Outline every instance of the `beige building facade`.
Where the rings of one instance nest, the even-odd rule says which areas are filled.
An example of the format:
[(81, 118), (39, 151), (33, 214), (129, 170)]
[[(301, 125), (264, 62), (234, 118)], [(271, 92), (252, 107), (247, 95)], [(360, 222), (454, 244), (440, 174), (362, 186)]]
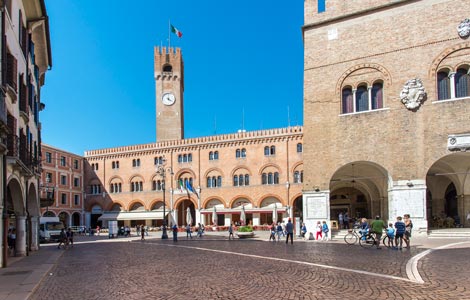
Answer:
[(383, 219), (393, 221), (398, 216), (410, 214), (416, 230), (423, 232), (443, 219), (451, 218), (456, 222), (465, 223), (470, 207), (470, 118), (470, 82), (469, 78), (470, 54), (470, 2), (457, 0), (365, 0), (353, 1), (331, 0), (306, 0), (305, 5), (305, 23), (303, 27), (304, 49), (304, 132), (305, 150), (304, 154), (305, 177), (303, 199), (304, 220), (310, 225), (321, 219), (337, 219), (339, 212), (348, 212), (351, 217), (373, 217), (379, 214)]
[(184, 139), (183, 114), (184, 67), (181, 48), (155, 48), (155, 66), (157, 133), (157, 143), (86, 151), (84, 168), (85, 186), (87, 196), (85, 206), (86, 215), (85, 220), (87, 227), (106, 226), (108, 221), (117, 220), (120, 226), (146, 225), (150, 227), (161, 226), (164, 213), (168, 221), (180, 225), (202, 223), (208, 225), (228, 226), (233, 222), (257, 225), (270, 224), (274, 221), (281, 221), (289, 216), (296, 217), (299, 222), (302, 216), (303, 147), (302, 143), (303, 127), (293, 127)]
[(39, 113), (45, 107), (40, 98), (40, 91), (45, 81), (45, 73), (52, 67), (48, 18), (44, 0), (6, 0), (0, 1), (1, 13), (1, 63), (0, 122), (0, 193), (1, 197), (0, 212), (2, 219), (0, 223), (0, 247), (2, 251), (0, 258), (0, 264), (3, 268), (8, 265), (9, 256), (25, 256), (31, 251), (39, 250), (39, 238), (38, 234), (40, 211), (39, 189), (40, 163), (41, 124), (39, 118)]

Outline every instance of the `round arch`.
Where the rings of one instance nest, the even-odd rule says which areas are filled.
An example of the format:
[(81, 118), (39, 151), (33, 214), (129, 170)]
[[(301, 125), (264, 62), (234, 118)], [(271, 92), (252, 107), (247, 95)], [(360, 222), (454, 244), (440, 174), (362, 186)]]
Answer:
[(451, 227), (458, 227), (470, 224), (466, 217), (470, 209), (470, 153), (466, 152), (456, 152), (444, 156), (435, 161), (429, 168), (426, 177), (426, 185), (427, 189), (426, 198), (426, 215), (428, 222), (428, 226), (432, 228)]
[(230, 176), (233, 177), (238, 171), (242, 170), (246, 170), (247, 174), (250, 176), (252, 176), (252, 172), (251, 171), (249, 167), (248, 169), (248, 167), (244, 165), (240, 165), (240, 166), (235, 167), (231, 172)]
[(392, 180), (387, 170), (379, 164), (369, 161), (354, 161), (341, 166), (334, 172), (330, 180), (330, 219), (338, 221), (340, 213), (347, 214), (351, 221), (360, 218), (371, 218), (372, 216), (379, 215), (385, 220), (389, 218), (388, 211), (388, 190), (392, 183)]

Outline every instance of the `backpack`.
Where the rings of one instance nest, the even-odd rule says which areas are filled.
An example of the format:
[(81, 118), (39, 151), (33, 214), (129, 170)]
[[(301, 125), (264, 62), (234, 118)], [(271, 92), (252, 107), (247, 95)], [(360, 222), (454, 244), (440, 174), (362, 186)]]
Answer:
[(322, 228), (324, 233), (328, 233), (329, 231), (329, 229), (326, 223), (324, 224), (323, 224)]

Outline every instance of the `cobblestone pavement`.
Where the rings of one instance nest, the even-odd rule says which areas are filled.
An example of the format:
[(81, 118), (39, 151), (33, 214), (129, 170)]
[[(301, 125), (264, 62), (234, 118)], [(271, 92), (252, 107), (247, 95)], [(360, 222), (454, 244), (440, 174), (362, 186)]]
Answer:
[(229, 241), (223, 237), (208, 236), (202, 239), (187, 240), (180, 237), (177, 243), (155, 239), (144, 241), (120, 241), (79, 244), (65, 252), (49, 275), (44, 278), (29, 299), (353, 299), (470, 299), (470, 262), (469, 258), (470, 242), (450, 248), (433, 251), (418, 261), (418, 269), (425, 284), (416, 283), (408, 279), (406, 266), (411, 257), (425, 250), (415, 247), (410, 250), (369, 249), (337, 243), (295, 242), (293, 246), (281, 242), (272, 242), (249, 240)]

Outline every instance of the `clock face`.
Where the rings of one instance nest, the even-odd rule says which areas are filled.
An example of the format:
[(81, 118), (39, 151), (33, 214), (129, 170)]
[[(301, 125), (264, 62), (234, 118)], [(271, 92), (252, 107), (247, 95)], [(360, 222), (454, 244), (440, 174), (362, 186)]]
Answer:
[(175, 98), (174, 94), (170, 93), (164, 93), (162, 96), (162, 103), (165, 105), (173, 105), (175, 102), (176, 98)]

